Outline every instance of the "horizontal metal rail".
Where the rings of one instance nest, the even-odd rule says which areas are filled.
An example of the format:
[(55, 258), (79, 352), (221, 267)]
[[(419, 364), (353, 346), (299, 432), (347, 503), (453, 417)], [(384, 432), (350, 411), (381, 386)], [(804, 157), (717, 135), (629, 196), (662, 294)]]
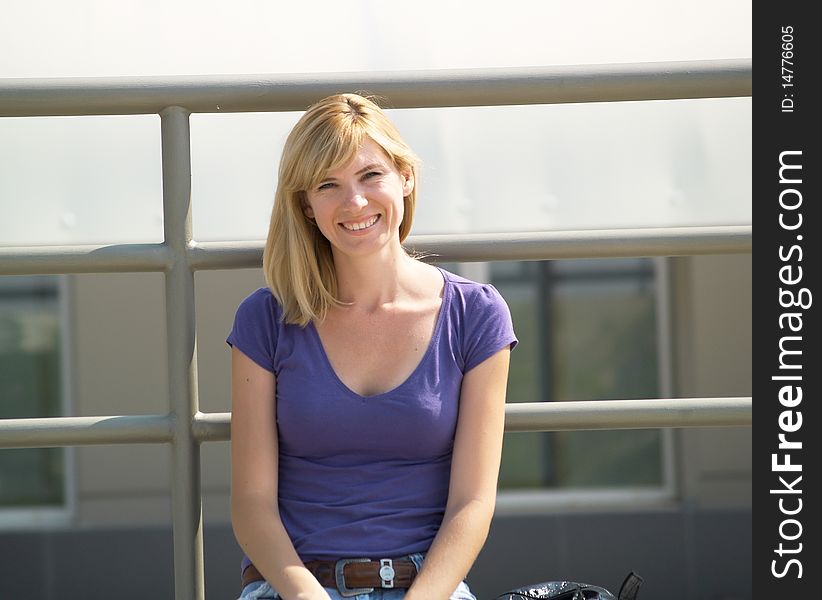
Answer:
[[(694, 398), (513, 403), (506, 405), (505, 430), (511, 432), (702, 427), (743, 427), (752, 425), (752, 399), (748, 397), (719, 397), (715, 398)], [(71, 417), (0, 420), (0, 448), (21, 448), (173, 442), (173, 415)], [(193, 436), (199, 443), (230, 440), (230, 413), (197, 413), (192, 420)]]
[(752, 400), (749, 396), (712, 398), (584, 401), (525, 403), (514, 403), (506, 405), (506, 431), (523, 432), (573, 430), (630, 429), (698, 427), (729, 427), (752, 426)]
[(159, 272), (166, 271), (172, 263), (171, 255), (164, 243), (146, 244), (80, 245), (63, 246), (57, 245), (25, 247), (0, 247), (0, 275), (18, 275), (123, 272)]
[(0, 420), (0, 448), (27, 448), (111, 444), (156, 443), (164, 443), (173, 441), (173, 417), (169, 415), (119, 415), (114, 416), (64, 417), (40, 418), (5, 419)]
[(405, 244), (409, 248), (442, 261), (470, 262), (474, 261), (519, 260), (693, 255), (704, 254), (750, 253), (752, 249), (752, 226), (682, 227), (568, 231), (486, 234), (422, 235), (409, 237)]
[(0, 117), (87, 115), (159, 114), (166, 107), (179, 106), (193, 113), (218, 113), (303, 110), (319, 98), (342, 91), (361, 90), (388, 98), (392, 108), (454, 107), (685, 99), (752, 96), (752, 59), (714, 60), (505, 68), (430, 70), (396, 72), (284, 74), (278, 75), (13, 79), (0, 79)]
[[(473, 234), (423, 235), (409, 237), (404, 244), (410, 249), (441, 262), (456, 261), (529, 260), (614, 257), (694, 255), (703, 254), (750, 253), (752, 249), (752, 226), (747, 226), (693, 227)], [(0, 247), (0, 275), (112, 272), (165, 271), (173, 264), (165, 244), (124, 244), (103, 246)], [(190, 242), (187, 247), (189, 265), (195, 270), (249, 268), (261, 266), (264, 241), (250, 242)]]
[[(735, 226), (712, 226), (532, 232), (434, 235), (410, 235), (404, 244), (407, 248), (439, 262), (467, 262), (505, 260), (531, 260), (620, 257), (747, 253), (752, 252), (752, 227), (747, 225)], [(198, 270), (260, 267), (264, 242), (197, 242), (189, 247), (191, 265)]]

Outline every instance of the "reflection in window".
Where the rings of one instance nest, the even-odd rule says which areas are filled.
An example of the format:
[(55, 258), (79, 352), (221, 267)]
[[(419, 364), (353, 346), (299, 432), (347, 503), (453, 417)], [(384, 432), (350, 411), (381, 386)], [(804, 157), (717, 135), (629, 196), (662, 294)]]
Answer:
[[(0, 400), (0, 418), (18, 418), (59, 416), (62, 412), (61, 343), (59, 293), (57, 277), (1, 277), (0, 282)], [(42, 449), (0, 449), (0, 508), (29, 508), (43, 506), (62, 506), (65, 502), (64, 470), (65, 460), (63, 448)]]
[[(507, 402), (630, 399), (659, 397), (655, 276), (651, 259), (620, 259), (510, 262), (491, 262), (489, 279), (507, 299), (521, 344), (512, 356)], [(550, 488), (571, 489), (659, 487), (663, 481), (662, 440), (660, 430), (599, 430), (534, 433), (511, 432), (505, 436), (500, 487), (506, 489)]]

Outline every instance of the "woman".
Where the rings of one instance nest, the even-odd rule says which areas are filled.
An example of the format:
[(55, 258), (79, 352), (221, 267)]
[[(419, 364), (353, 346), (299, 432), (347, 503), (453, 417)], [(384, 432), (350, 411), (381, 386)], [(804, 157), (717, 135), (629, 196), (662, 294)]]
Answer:
[(326, 98), (308, 109), (289, 135), (283, 151), (263, 267), (268, 287), (257, 290), (240, 304), (228, 342), (232, 347), (232, 524), (244, 553), (242, 598), (331, 599), (341, 598), (426, 600), (474, 598), (463, 581), (486, 538), (493, 511), (502, 443), (505, 395), (510, 351), (517, 343), (506, 304), (493, 286), (474, 283), (410, 257), (401, 244), (410, 231), (416, 201), (418, 160), (380, 108), (370, 100), (350, 93)]

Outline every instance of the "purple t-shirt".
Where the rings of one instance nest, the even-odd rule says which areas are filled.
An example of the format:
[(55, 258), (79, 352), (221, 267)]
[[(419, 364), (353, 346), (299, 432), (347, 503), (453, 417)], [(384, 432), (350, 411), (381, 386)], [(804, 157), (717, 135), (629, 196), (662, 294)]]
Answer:
[(334, 373), (313, 323), (303, 327), (281, 322), (282, 308), (267, 288), (259, 288), (240, 304), (227, 341), (276, 377), (277, 428), (279, 439), (279, 504), (281, 520), (302, 560), (354, 557), (391, 557), (427, 551), (441, 523), (446, 502), (462, 375), (506, 346), (513, 348), (517, 343), (508, 306), (493, 285), (476, 283), (441, 269), (445, 282), (441, 307), (428, 349), (413, 373), (394, 390), (366, 398), (350, 390)]

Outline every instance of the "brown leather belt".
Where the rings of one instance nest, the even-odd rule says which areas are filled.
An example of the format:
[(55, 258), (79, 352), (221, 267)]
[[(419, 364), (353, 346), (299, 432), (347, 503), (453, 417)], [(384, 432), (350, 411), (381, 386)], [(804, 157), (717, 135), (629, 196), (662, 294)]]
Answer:
[[(335, 588), (345, 597), (372, 592), (376, 589), (409, 588), (417, 574), (416, 564), (408, 556), (400, 558), (371, 560), (366, 558), (343, 559), (336, 561), (309, 561), (305, 563), (306, 568), (314, 575), (323, 587)], [(253, 582), (265, 580), (262, 575), (252, 563), (242, 572), (242, 583), (243, 587)]]

